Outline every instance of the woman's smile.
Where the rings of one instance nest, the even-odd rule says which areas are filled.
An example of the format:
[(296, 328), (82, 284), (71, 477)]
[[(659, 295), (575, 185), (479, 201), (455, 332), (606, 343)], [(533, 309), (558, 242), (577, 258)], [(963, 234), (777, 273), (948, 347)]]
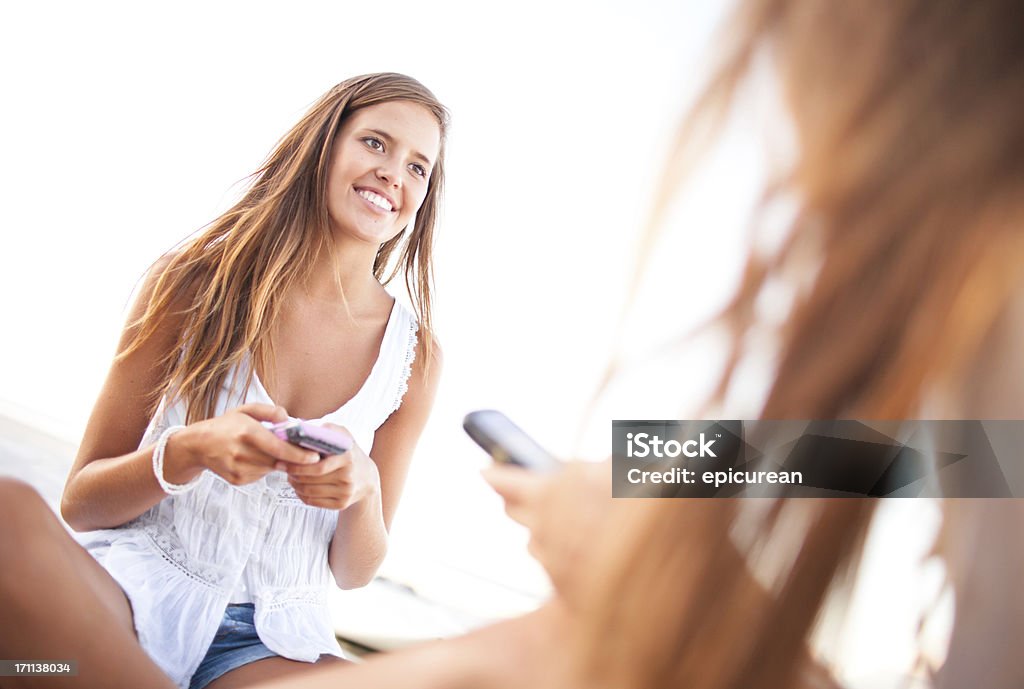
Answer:
[(363, 199), (371, 209), (377, 212), (388, 214), (395, 212), (394, 203), (387, 195), (380, 191), (365, 187), (356, 187), (355, 190), (357, 195)]

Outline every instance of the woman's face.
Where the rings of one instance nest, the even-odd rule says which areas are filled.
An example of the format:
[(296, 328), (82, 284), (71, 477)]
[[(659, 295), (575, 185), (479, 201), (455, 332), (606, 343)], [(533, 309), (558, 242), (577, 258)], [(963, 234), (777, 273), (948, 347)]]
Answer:
[(327, 207), (333, 232), (379, 245), (392, 238), (408, 225), (425, 198), (429, 178), (440, 151), (440, 127), (434, 116), (423, 106), (407, 101), (392, 101), (362, 108), (348, 118), (335, 140), (327, 179)]

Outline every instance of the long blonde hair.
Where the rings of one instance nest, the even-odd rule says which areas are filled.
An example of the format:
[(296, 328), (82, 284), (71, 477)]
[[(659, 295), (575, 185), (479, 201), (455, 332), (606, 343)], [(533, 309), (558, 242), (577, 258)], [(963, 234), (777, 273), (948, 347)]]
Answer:
[(151, 403), (170, 393), (187, 403), (189, 421), (213, 416), (220, 387), (229, 371), (252, 354), (254, 365), (247, 370), (250, 381), (256, 366), (266, 371), (273, 356), (270, 333), (280, 314), (283, 296), (300, 283), (307, 270), (324, 252), (333, 253), (326, 202), (326, 189), (330, 158), (336, 135), (352, 112), (388, 101), (407, 101), (424, 106), (437, 120), (441, 133), (441, 148), (412, 230), (392, 238), (378, 248), (372, 274), (385, 285), (401, 270), (420, 324), (417, 355), (427, 365), (431, 358), (432, 334), (431, 304), (433, 239), (444, 182), (444, 142), (450, 115), (433, 94), (419, 82), (402, 74), (381, 73), (349, 78), (327, 91), (283, 138), (257, 172), (242, 199), (172, 257), (157, 278), (150, 301), (121, 357), (129, 356), (153, 336), (185, 297), (180, 349), (171, 349), (159, 363), (163, 375)]
[[(991, 333), (1020, 290), (1020, 266), (1024, 264), (1024, 42), (1020, 36), (1020, 5), (1012, 0), (924, 0), (841, 2), (822, 0), (751, 0), (743, 2), (722, 36), (721, 62), (697, 105), (682, 124), (645, 244), (652, 247), (672, 196), (748, 83), (759, 57), (768, 54), (777, 69), (796, 132), (796, 160), (765, 192), (765, 207), (775, 198), (795, 198), (798, 207), (779, 250), (751, 253), (739, 289), (718, 320), (731, 328), (731, 354), (716, 397), (722, 400), (758, 323), (757, 301), (775, 279), (788, 283), (793, 271), (810, 278), (781, 329), (774, 378), (761, 413), (764, 418), (913, 418), (936, 389), (959, 390)], [(779, 500), (753, 525), (743, 523), (756, 501), (700, 500), (616, 504), (618, 534), (602, 544), (589, 581), (592, 607), (582, 612), (579, 657), (591, 686), (710, 689), (829, 685), (807, 654), (806, 642), (828, 593), (855, 562), (874, 506), (873, 500)], [(990, 638), (986, 657), (1006, 664), (988, 688), (1018, 686), (1020, 673), (1012, 667), (1011, 629), (1024, 634), (1020, 618), (1009, 624), (1004, 613), (1001, 638)], [(954, 572), (965, 572), (963, 542), (985, 526), (976, 518), (964, 534), (947, 524), (945, 535), (961, 543), (960, 549), (940, 541)], [(991, 573), (1005, 567), (1022, 576), (1022, 558), (990, 549), (984, 569)], [(772, 576), (750, 577), (750, 565), (766, 552), (777, 566)], [(987, 591), (976, 599), (958, 589), (961, 605), (998, 601), (999, 592)], [(969, 658), (957, 676), (971, 676)]]

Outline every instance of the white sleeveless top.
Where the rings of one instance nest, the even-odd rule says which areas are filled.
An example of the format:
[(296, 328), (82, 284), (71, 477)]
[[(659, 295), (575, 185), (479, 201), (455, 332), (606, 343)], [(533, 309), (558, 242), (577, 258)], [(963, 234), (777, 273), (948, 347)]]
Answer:
[[(117, 581), (130, 599), (138, 639), (151, 658), (181, 687), (186, 687), (212, 642), (226, 607), (244, 580), (247, 595), (255, 605), (255, 626), (260, 638), (271, 651), (293, 660), (313, 662), (323, 653), (344, 657), (336, 640), (327, 605), (327, 593), (335, 583), (328, 565), (328, 549), (339, 518), (339, 511), (308, 506), (296, 496), (283, 472), (273, 471), (255, 483), (235, 487), (209, 471), (203, 471), (196, 485), (186, 493), (167, 497), (140, 516), (117, 528), (77, 534), (76, 538)], [(416, 345), (417, 324), (412, 314), (395, 300), (373, 370), (355, 396), (339, 409), (317, 420), (346, 426), (362, 449), (371, 449), (375, 432), (400, 404), (407, 387)], [(216, 415), (248, 402), (273, 403), (257, 377), (247, 389), (240, 390), (246, 376), (237, 368), (226, 380), (217, 402)], [(182, 402), (169, 405), (163, 399), (139, 446), (151, 445), (165, 428), (185, 423), (186, 409)]]

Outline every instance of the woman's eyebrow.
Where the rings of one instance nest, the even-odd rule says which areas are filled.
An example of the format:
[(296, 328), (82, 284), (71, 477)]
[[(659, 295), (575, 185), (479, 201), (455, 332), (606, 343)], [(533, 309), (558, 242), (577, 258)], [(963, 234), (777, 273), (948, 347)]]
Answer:
[[(384, 131), (367, 127), (366, 130), (379, 136), (388, 143), (392, 143), (394, 139), (391, 135)], [(433, 163), (428, 157), (421, 153), (415, 150), (411, 153), (426, 163), (428, 167), (432, 167)]]

